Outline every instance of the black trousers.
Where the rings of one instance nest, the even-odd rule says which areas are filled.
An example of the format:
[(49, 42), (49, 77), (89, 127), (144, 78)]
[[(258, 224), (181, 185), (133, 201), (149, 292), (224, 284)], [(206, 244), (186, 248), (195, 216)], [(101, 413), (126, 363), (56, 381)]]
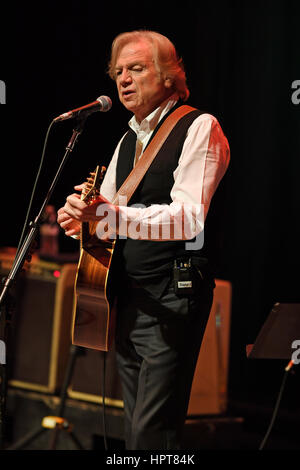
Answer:
[(131, 283), (119, 300), (116, 333), (116, 355), (123, 393), (125, 420), (125, 432), (126, 448), (132, 450), (173, 450), (180, 449), (183, 430), (194, 372), (201, 344), (213, 299), (213, 282), (205, 282), (200, 285), (195, 295), (181, 298), (175, 294), (171, 279), (163, 293), (158, 297), (152, 294), (148, 288)]

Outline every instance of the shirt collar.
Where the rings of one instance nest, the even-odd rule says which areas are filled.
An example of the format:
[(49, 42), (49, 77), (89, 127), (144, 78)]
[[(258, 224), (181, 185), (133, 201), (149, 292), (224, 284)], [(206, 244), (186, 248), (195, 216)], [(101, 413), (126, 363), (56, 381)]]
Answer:
[(142, 134), (146, 135), (153, 131), (158, 123), (169, 111), (177, 102), (179, 98), (177, 94), (173, 94), (151, 113), (139, 124), (134, 115), (128, 123), (129, 127), (139, 136)]

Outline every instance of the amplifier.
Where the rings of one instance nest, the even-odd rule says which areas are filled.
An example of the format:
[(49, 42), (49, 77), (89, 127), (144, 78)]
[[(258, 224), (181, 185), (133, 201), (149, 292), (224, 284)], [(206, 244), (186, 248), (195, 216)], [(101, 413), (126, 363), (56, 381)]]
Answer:
[[(225, 412), (227, 405), (227, 383), (229, 348), (231, 304), (231, 283), (223, 280), (216, 280), (216, 287), (214, 293), (214, 299), (198, 359), (193, 382), (188, 411), (188, 415), (198, 415), (219, 414)], [(87, 349), (77, 357), (72, 380), (67, 394), (72, 398), (101, 404), (103, 400), (102, 386), (103, 352)], [(105, 398), (105, 404), (119, 408), (123, 407), (121, 387), (116, 364), (114, 348), (107, 352)]]
[(229, 366), (230, 326), (231, 312), (231, 283), (227, 281), (217, 279), (214, 291), (214, 298), (213, 303), (203, 339), (195, 371), (192, 387), (188, 411), (188, 415), (215, 415), (224, 413), (227, 408), (228, 395), (227, 389)]
[[(30, 263), (26, 263), (26, 270), (21, 272), (12, 291), (15, 305), (10, 328), (7, 349), (9, 386), (49, 393), (55, 393), (61, 386), (63, 381), (70, 350), (71, 340), (71, 330), (73, 306), (74, 283), (77, 270), (77, 264), (60, 264), (41, 260), (35, 255)], [(14, 256), (9, 252), (0, 252), (0, 265), (1, 275), (5, 276), (10, 270)]]
[(68, 389), (68, 395), (72, 398), (85, 401), (102, 404), (103, 402), (103, 393), (102, 389), (103, 383), (103, 362), (104, 354), (106, 354), (105, 394), (105, 405), (112, 406), (118, 408), (123, 408), (122, 394), (120, 381), (117, 369), (114, 346), (106, 353), (101, 351), (83, 348), (81, 347), (76, 360), (70, 385)]

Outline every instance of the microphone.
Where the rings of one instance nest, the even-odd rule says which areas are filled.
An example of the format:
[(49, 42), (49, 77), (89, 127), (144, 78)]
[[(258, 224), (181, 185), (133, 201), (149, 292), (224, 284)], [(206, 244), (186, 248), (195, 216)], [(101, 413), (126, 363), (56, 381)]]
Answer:
[(106, 112), (110, 110), (112, 106), (112, 100), (107, 96), (100, 96), (94, 101), (86, 105), (72, 110), (62, 114), (52, 121), (57, 122), (73, 118), (81, 114), (86, 115), (86, 116), (97, 111)]

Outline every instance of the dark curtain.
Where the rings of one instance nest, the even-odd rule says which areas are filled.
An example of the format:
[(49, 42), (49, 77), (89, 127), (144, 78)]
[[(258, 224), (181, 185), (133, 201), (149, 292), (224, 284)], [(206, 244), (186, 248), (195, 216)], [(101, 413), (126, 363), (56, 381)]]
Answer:
[[(108, 163), (117, 142), (126, 129), (129, 114), (119, 105), (114, 85), (106, 74), (111, 42), (118, 32), (142, 28), (154, 29), (166, 35), (174, 42), (184, 59), (191, 93), (190, 103), (215, 115), (220, 121), (231, 147), (231, 162), (229, 170), (219, 189), (212, 207), (220, 217), (214, 228), (221, 240), (218, 277), (231, 280), (233, 291), (230, 369), (230, 383), (233, 396), (240, 394), (246, 382), (261, 379), (248, 365), (245, 355), (245, 345), (254, 341), (273, 304), (277, 302), (299, 302), (299, 179), (300, 144), (299, 121), (300, 105), (292, 102), (292, 83), (300, 78), (299, 46), (300, 42), (300, 18), (298, 2), (274, 0), (262, 2), (212, 2), (211, 6), (203, 1), (178, 3), (168, 2), (146, 6), (144, 2), (104, 6), (100, 1), (44, 2), (37, 4), (14, 3), (14, 10), (7, 11), (1, 35), (3, 49), (1, 75), (7, 86), (7, 105), (1, 106), (2, 212), (1, 246), (17, 244), (42, 150), (46, 130), (52, 118), (70, 109), (86, 104), (101, 94), (112, 96), (113, 109), (105, 115), (95, 114), (89, 118), (79, 142), (52, 197), (52, 201), (58, 209), (63, 204), (65, 196), (73, 191), (73, 185), (82, 182), (97, 162)], [(55, 127), (50, 134), (45, 163), (33, 207), (32, 216), (36, 213), (62, 156), (72, 131), (72, 122), (65, 122)], [(75, 250), (73, 243), (62, 239), (62, 250)]]

